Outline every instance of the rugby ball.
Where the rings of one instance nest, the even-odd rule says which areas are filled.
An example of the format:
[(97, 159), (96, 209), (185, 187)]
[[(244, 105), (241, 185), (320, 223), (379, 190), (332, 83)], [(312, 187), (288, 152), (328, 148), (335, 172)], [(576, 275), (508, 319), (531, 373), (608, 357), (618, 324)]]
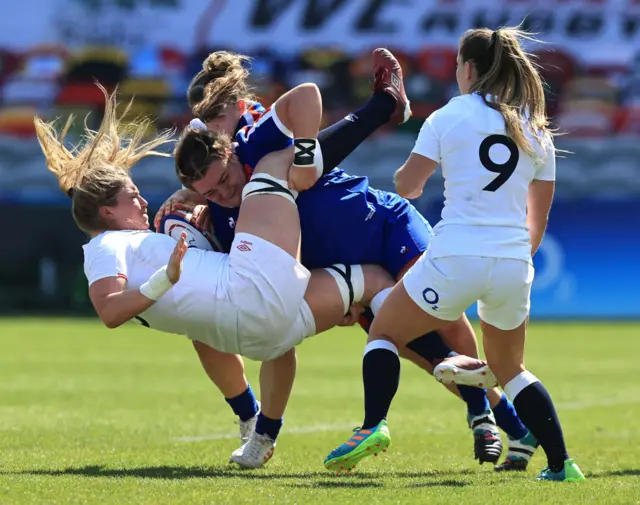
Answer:
[(157, 232), (169, 235), (177, 241), (182, 233), (186, 233), (187, 237), (186, 241), (188, 246), (191, 247), (209, 251), (215, 251), (220, 252), (221, 248), (217, 240), (213, 234), (208, 231), (198, 229), (195, 225), (191, 223), (192, 214), (189, 212), (178, 210), (170, 214), (164, 216), (161, 221), (160, 226)]

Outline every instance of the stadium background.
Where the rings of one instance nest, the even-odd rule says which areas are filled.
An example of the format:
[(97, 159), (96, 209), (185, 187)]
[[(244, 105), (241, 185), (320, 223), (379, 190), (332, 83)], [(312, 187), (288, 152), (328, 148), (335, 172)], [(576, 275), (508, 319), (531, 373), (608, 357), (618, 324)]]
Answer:
[[(157, 116), (157, 127), (183, 126), (189, 118), (184, 96), (187, 83), (210, 50), (227, 49), (251, 54), (254, 84), (264, 103), (269, 103), (285, 90), (303, 81), (314, 81), (322, 88), (327, 125), (363, 104), (370, 94), (370, 49), (384, 44), (401, 58), (415, 117), (404, 126), (382, 130), (341, 166), (349, 172), (370, 176), (373, 186), (392, 190), (391, 175), (410, 151), (422, 119), (457, 93), (454, 77), (456, 46), (460, 33), (473, 25), (495, 27), (522, 21), (549, 44), (527, 48), (539, 55), (549, 87), (549, 112), (565, 134), (558, 146), (571, 152), (558, 161), (558, 190), (547, 237), (536, 259), (537, 275), (532, 298), (534, 318), (640, 318), (637, 288), (640, 271), (640, 0), (491, 0), (173, 0), (34, 0), (4, 4), (0, 21), (0, 211), (3, 233), (0, 251), (0, 312), (30, 311), (85, 314), (89, 311), (80, 245), (86, 240), (70, 218), (69, 204), (46, 169), (33, 134), (32, 119), (35, 113), (47, 118), (92, 112), (90, 121), (98, 122), (102, 99), (92, 82), (95, 77), (108, 87), (118, 85), (123, 99), (136, 95), (136, 112)], [(133, 175), (154, 210), (177, 186), (171, 160), (158, 159), (142, 162)], [(442, 179), (433, 178), (416, 206), (434, 223), (439, 219), (442, 197)]]

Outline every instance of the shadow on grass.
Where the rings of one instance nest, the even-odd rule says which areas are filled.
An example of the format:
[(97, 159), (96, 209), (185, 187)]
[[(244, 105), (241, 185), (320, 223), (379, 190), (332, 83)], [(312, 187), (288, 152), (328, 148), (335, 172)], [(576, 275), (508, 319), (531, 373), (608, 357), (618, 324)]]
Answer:
[(588, 479), (591, 478), (596, 478), (619, 477), (640, 477), (640, 469), (623, 469), (621, 470), (617, 470), (598, 472), (586, 472), (585, 475)]
[[(327, 479), (288, 484), (288, 487), (296, 488), (319, 489), (317, 488), (332, 489), (351, 488), (355, 489), (374, 488), (381, 488), (385, 486), (380, 477), (374, 480), (346, 481), (339, 478)], [(438, 487), (464, 487), (470, 484), (463, 481), (450, 479), (441, 481), (431, 481), (410, 483), (399, 487), (415, 488)], [(394, 484), (401, 483), (401, 481), (393, 481)], [(385, 474), (386, 477), (391, 474)], [(352, 477), (350, 474), (347, 478)]]
[(316, 489), (320, 488), (329, 489), (350, 489), (379, 488), (384, 487), (384, 483), (377, 481), (361, 481), (359, 482), (343, 481), (335, 479), (330, 479), (328, 480), (320, 480), (301, 483), (296, 483), (288, 484), (287, 487), (302, 489)]
[[(123, 468), (110, 468), (103, 465), (88, 465), (76, 467), (69, 467), (61, 469), (36, 469), (13, 472), (0, 471), (0, 475), (27, 475), (59, 477), (64, 476), (79, 476), (91, 478), (120, 478), (127, 477), (143, 479), (153, 479), (176, 480), (196, 478), (235, 478), (251, 480), (272, 479), (315, 479), (311, 482), (295, 484), (296, 487), (355, 487), (382, 487), (381, 479), (389, 477), (399, 479), (422, 479), (469, 475), (474, 472), (466, 469), (461, 470), (411, 471), (354, 472), (347, 474), (337, 475), (324, 471), (299, 472), (297, 473), (281, 472), (276, 469), (270, 470), (245, 471), (229, 466), (206, 467), (186, 466), (158, 466)], [(458, 480), (450, 479), (440, 482), (410, 483), (407, 487), (439, 486), (460, 487), (468, 484)]]
[(457, 487), (461, 488), (469, 485), (469, 483), (464, 481), (450, 479), (452, 480), (434, 481), (423, 482), (417, 483), (413, 483), (406, 486), (406, 487), (411, 488), (437, 487)]

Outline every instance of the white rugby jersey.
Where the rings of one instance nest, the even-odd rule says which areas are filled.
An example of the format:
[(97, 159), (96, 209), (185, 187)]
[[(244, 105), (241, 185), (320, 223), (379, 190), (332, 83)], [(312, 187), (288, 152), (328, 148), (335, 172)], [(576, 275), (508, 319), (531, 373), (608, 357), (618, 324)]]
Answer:
[(528, 188), (533, 179), (555, 181), (555, 157), (551, 137), (545, 139), (545, 147), (540, 146), (533, 136), (528, 135), (537, 156), (531, 157), (517, 147), (514, 141), (505, 135), (505, 123), (501, 114), (487, 106), (479, 94), (468, 94), (454, 98), (446, 105), (432, 114), (423, 124), (413, 151), (440, 164), (445, 182), (445, 202), (441, 221), (435, 226), (430, 251), (432, 257), (463, 255), (524, 259), (531, 259), (530, 239), (526, 225), (526, 212)]
[[(237, 323), (235, 311), (228, 300), (226, 289), (228, 273), (228, 255), (220, 253), (189, 248), (185, 255), (180, 280), (154, 304), (138, 317), (141, 323), (159, 331), (183, 335), (206, 342), (213, 347), (224, 352), (239, 352), (236, 335)], [(105, 277), (120, 277), (127, 280), (127, 289), (138, 289), (156, 271), (166, 265), (176, 244), (174, 238), (149, 231), (107, 231), (93, 238), (84, 247), (84, 269), (89, 285)]]

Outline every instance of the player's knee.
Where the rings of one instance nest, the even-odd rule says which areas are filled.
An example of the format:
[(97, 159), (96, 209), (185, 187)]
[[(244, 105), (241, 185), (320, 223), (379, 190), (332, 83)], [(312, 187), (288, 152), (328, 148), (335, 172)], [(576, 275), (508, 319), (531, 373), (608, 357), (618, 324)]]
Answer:
[(325, 269), (334, 279), (336, 283), (342, 299), (345, 315), (349, 310), (351, 304), (362, 300), (364, 293), (365, 282), (362, 268), (359, 264), (354, 266), (339, 264), (335, 264)]
[(382, 291), (392, 287), (396, 284), (396, 282), (391, 275), (383, 267), (376, 265), (363, 265), (362, 268), (365, 281), (365, 290), (364, 299), (369, 300)]
[(291, 202), (295, 205), (296, 201), (297, 193), (289, 189), (287, 181), (275, 177), (266, 173), (257, 173), (252, 175), (250, 181), (244, 186), (242, 194), (242, 201), (251, 196), (262, 195), (271, 195), (280, 196)]
[(321, 93), (319, 87), (315, 83), (309, 82), (300, 84), (291, 90), (291, 94), (296, 96), (306, 101), (317, 100), (321, 100)]

